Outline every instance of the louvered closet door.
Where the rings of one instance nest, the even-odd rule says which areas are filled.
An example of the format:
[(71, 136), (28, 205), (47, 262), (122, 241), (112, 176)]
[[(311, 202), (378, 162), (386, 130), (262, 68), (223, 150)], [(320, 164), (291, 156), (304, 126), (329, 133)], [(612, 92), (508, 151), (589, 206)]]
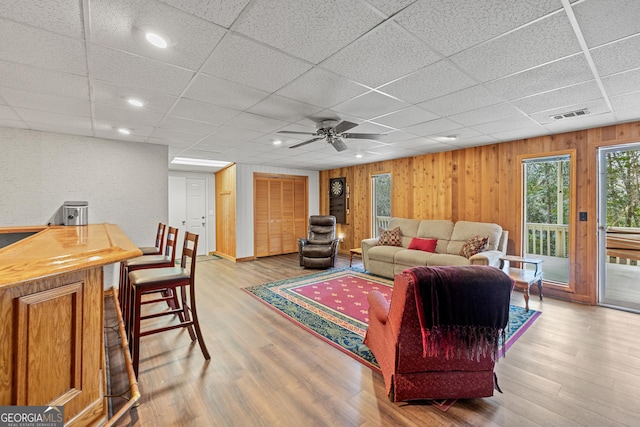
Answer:
[(255, 257), (263, 257), (269, 255), (269, 179), (257, 178), (254, 181), (254, 230), (255, 252)]
[(307, 235), (307, 216), (308, 210), (307, 177), (266, 176), (256, 173), (254, 177), (254, 238), (255, 256), (259, 257), (297, 252), (297, 239)]

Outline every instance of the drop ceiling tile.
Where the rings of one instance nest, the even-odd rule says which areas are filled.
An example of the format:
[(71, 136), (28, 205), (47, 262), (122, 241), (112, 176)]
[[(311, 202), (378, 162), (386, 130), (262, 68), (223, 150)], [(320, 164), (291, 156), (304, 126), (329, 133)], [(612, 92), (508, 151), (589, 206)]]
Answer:
[(501, 103), (454, 115), (447, 117), (450, 119), (464, 126), (472, 126), (482, 123), (486, 123), (506, 118), (513, 117), (522, 116), (522, 112), (515, 108), (511, 104), (505, 103)]
[(605, 113), (597, 114), (597, 115), (561, 120), (551, 123), (545, 124), (544, 127), (549, 130), (550, 133), (555, 134), (566, 132), (581, 130), (609, 125), (614, 120), (613, 113)]
[(0, 106), (0, 127), (9, 128), (29, 129), (26, 123), (20, 120), (16, 120), (6, 119), (1, 118), (2, 114), (2, 109)]
[(575, 55), (505, 77), (484, 84), (491, 91), (498, 95), (510, 100), (524, 97), (593, 79), (593, 74), (583, 54)]
[(615, 115), (620, 122), (625, 122), (636, 121), (640, 120), (640, 108), (634, 108), (630, 109), (626, 109), (618, 112), (617, 111)]
[(170, 5), (206, 20), (227, 28), (229, 28), (249, 2), (251, 0), (161, 0), (162, 2)]
[(322, 110), (322, 108), (277, 95), (273, 94), (258, 103), (247, 110), (248, 112), (260, 115), (290, 122), (294, 122), (313, 115)]
[(634, 91), (640, 87), (640, 69), (636, 69), (630, 71), (612, 75), (602, 78), (603, 85), (608, 96), (615, 96)]
[[(330, 2), (323, 0), (256, 0), (239, 19), (234, 26), (234, 30), (293, 55), (316, 64), (350, 43), (382, 21), (381, 17), (362, 3), (348, 0), (337, 0)], [(318, 22), (330, 22), (332, 25), (323, 25)]]
[(561, 107), (565, 105), (572, 105), (590, 101), (600, 98), (602, 98), (602, 94), (596, 82), (592, 81), (571, 86), (512, 101), (512, 104), (526, 113), (533, 113), (541, 111), (546, 111), (556, 107)]
[(372, 133), (385, 134), (390, 132), (395, 129), (375, 123), (366, 121), (360, 123), (355, 127), (349, 130), (348, 133)]
[(273, 132), (289, 124), (288, 122), (269, 118), (245, 112), (240, 114), (227, 123), (231, 126), (258, 131), (264, 133)]
[(27, 122), (29, 129), (33, 130), (63, 134), (89, 136), (93, 136), (93, 133), (90, 121), (74, 120), (73, 123), (59, 121), (56, 123), (32, 122)]
[(261, 136), (267, 132), (259, 132), (252, 130), (239, 128), (226, 125), (220, 128), (213, 133), (209, 138), (218, 138), (241, 143), (250, 141)]
[(142, 143), (147, 142), (148, 136), (144, 135), (143, 136), (132, 134), (126, 136), (119, 133), (115, 130), (98, 130), (93, 132), (93, 136), (100, 138), (129, 142), (138, 142)]
[(90, 107), (89, 102), (73, 98), (69, 98), (53, 95), (48, 95), (35, 92), (6, 88), (0, 88), (0, 94), (7, 102), (11, 106), (37, 110), (49, 111), (64, 114), (90, 117)]
[(0, 119), (5, 120), (18, 121), (22, 120), (21, 119), (11, 107), (2, 105), (0, 107)]
[(527, 139), (549, 134), (548, 130), (541, 126), (533, 126), (531, 127), (526, 127), (518, 129), (509, 130), (505, 130), (491, 134), (493, 135), (490, 135), (500, 141), (513, 141)]
[(193, 76), (194, 72), (135, 55), (94, 45), (91, 50), (91, 58), (94, 78), (124, 86), (132, 86), (151, 90), (170, 95), (179, 95), (187, 85)]
[(631, 108), (636, 109), (640, 108), (640, 92), (634, 92), (612, 97), (610, 101), (614, 110), (616, 114), (622, 110), (631, 109)]
[(640, 34), (627, 39), (590, 50), (593, 59), (600, 76), (605, 76), (626, 71), (633, 69), (640, 68), (640, 55), (637, 54), (640, 49)]
[(489, 91), (484, 87), (480, 85), (476, 85), (471, 87), (418, 104), (420, 108), (427, 110), (441, 116), (447, 116), (464, 112), (499, 103), (505, 101), (500, 97), (495, 95)]
[[(556, 123), (565, 122), (583, 124), (587, 124), (584, 128), (595, 127), (588, 124), (591, 120), (599, 121), (596, 117), (610, 112), (606, 102), (602, 99), (597, 99), (591, 101), (570, 105), (541, 112), (530, 115), (531, 119), (549, 128), (548, 124), (555, 126)], [(586, 107), (590, 113), (582, 117), (564, 118), (566, 119), (555, 120), (551, 117), (558, 114), (578, 110)], [(564, 128), (564, 125), (560, 124), (557, 128)]]
[(144, 104), (143, 109), (157, 113), (164, 114), (168, 111), (178, 98), (175, 96), (168, 95), (150, 90), (137, 87), (122, 86), (104, 81), (93, 81), (93, 98), (95, 103), (104, 104), (125, 108), (137, 108), (130, 105), (127, 100), (130, 98), (135, 98), (141, 100)]
[(414, 106), (412, 106), (383, 116), (374, 118), (373, 122), (392, 127), (397, 129), (432, 120), (439, 118), (439, 116)]
[(388, 17), (393, 15), (397, 13), (404, 8), (411, 4), (415, 2), (415, 0), (368, 0), (367, 2), (376, 8), (383, 13)]
[(9, 87), (19, 89), (30, 90), (46, 94), (56, 95), (88, 100), (89, 99), (88, 78), (66, 73), (43, 69), (21, 64), (0, 61), (0, 86)]
[(339, 113), (348, 114), (365, 120), (376, 117), (406, 108), (411, 105), (407, 103), (390, 97), (382, 93), (372, 91), (363, 95), (350, 99), (331, 108)]
[(444, 118), (442, 118), (411, 126), (405, 128), (404, 131), (414, 134), (418, 136), (426, 136), (437, 135), (443, 132), (446, 132), (460, 127), (460, 124), (454, 122)]
[[(120, 123), (115, 123), (109, 120), (94, 119), (94, 131), (97, 136), (113, 139), (118, 139), (129, 140), (134, 137), (137, 140), (145, 141), (153, 132), (155, 128), (152, 126), (145, 126), (138, 123), (132, 124), (130, 123), (124, 126)], [(131, 135), (123, 135), (117, 130), (121, 127), (125, 127), (131, 131)]]
[[(638, 17), (640, 17), (640, 3), (636, 0), (617, 0), (613, 2), (610, 0), (589, 0), (591, 1), (580, 2), (573, 6), (574, 13), (586, 42), (589, 47), (594, 47), (638, 33), (640, 29), (638, 26)], [(606, 17), (607, 24), (603, 26), (603, 17)]]
[(462, 72), (447, 60), (443, 60), (421, 69), (416, 72), (380, 88), (381, 91), (411, 103), (415, 104), (454, 92), (475, 85), (475, 81)]
[(538, 123), (527, 116), (520, 116), (518, 117), (513, 117), (505, 118), (472, 126), (473, 129), (483, 134), (490, 134), (494, 136), (497, 133), (504, 131), (512, 131), (512, 130), (529, 128), (535, 126), (539, 127)]
[(203, 68), (202, 72), (269, 92), (274, 92), (311, 68), (310, 64), (271, 48), (248, 39), (229, 33), (217, 47)]
[(244, 110), (254, 105), (268, 96), (268, 92), (260, 90), (216, 77), (200, 74), (194, 80), (190, 87), (185, 93), (185, 97), (196, 100), (207, 102), (231, 109)]
[(49, 1), (45, 3), (40, 1), (2, 1), (0, 4), (0, 17), (24, 23), (35, 27), (39, 27), (53, 32), (80, 39), (84, 39), (84, 32), (81, 5), (81, 1)]
[(453, 149), (457, 149), (477, 146), (488, 145), (501, 142), (497, 139), (487, 135), (482, 135), (484, 136), (479, 136), (475, 138), (469, 138), (471, 139), (452, 141), (445, 144), (450, 145)]
[(456, 2), (437, 0), (424, 0), (413, 4), (402, 12), (395, 18), (398, 23), (426, 41), (437, 50), (448, 56), (490, 39), (548, 14), (563, 7), (558, 0), (532, 0), (512, 2), (507, 2), (503, 0), (484, 0), (480, 2)]
[(316, 68), (306, 73), (277, 92), (278, 95), (284, 96), (302, 102), (320, 107), (327, 108), (345, 101), (361, 94), (365, 93), (367, 89), (344, 78), (324, 70)]
[(396, 143), (391, 146), (395, 148), (416, 149), (421, 150), (427, 149), (429, 147), (433, 147), (438, 146), (442, 143), (431, 139), (422, 137), (417, 137), (419, 138), (414, 138)]
[(205, 122), (170, 116), (164, 118), (158, 127), (179, 131), (188, 132), (201, 135), (207, 135), (220, 127), (217, 125)]
[[(189, 69), (196, 70), (201, 66), (225, 33), (223, 28), (160, 2), (147, 0), (112, 0), (108, 1), (95, 1), (91, 3), (91, 43), (125, 51)], [(156, 48), (145, 40), (145, 31), (152, 31), (169, 38), (169, 46), (165, 49)]]
[(440, 55), (433, 52), (423, 43), (396, 25), (389, 24), (380, 26), (321, 63), (322, 67), (373, 88), (406, 75), (441, 59)]
[(392, 144), (394, 143), (416, 138), (416, 135), (399, 130), (395, 130), (384, 135), (384, 143)]
[(157, 127), (152, 134), (152, 138), (164, 139), (164, 140), (181, 142), (184, 143), (189, 143), (193, 144), (203, 139), (203, 135), (201, 134), (180, 131), (171, 129)]
[(208, 103), (181, 98), (176, 104), (169, 114), (172, 116), (179, 117), (201, 121), (221, 125), (227, 122), (241, 113), (240, 111), (222, 107)]
[(176, 140), (159, 137), (152, 137), (148, 139), (148, 143), (162, 145), (171, 146), (169, 147), (176, 148), (187, 149), (193, 145), (195, 145), (192, 142)]
[(450, 58), (471, 75), (484, 82), (498, 78), (567, 56), (577, 53), (581, 50), (572, 28), (565, 13), (558, 13), (507, 34), (454, 55)]
[(0, 19), (0, 41), (0, 59), (12, 62), (40, 67), (82, 76), (87, 76), (86, 58), (83, 41), (74, 39), (47, 31), (7, 20)]
[[(54, 125), (58, 129), (64, 128), (70, 131), (65, 133), (75, 134), (80, 131), (92, 130), (91, 119), (87, 117), (80, 117), (62, 114), (46, 111), (35, 110), (20, 108), (14, 108), (15, 112), (26, 122), (33, 128), (35, 129), (34, 125)], [(37, 129), (42, 130), (44, 126), (38, 126)]]
[(157, 113), (141, 109), (123, 108), (102, 104), (96, 104), (94, 109), (95, 113), (95, 118), (101, 120), (114, 122), (117, 127), (128, 125), (140, 124), (146, 126), (157, 126), (162, 119), (162, 115)]

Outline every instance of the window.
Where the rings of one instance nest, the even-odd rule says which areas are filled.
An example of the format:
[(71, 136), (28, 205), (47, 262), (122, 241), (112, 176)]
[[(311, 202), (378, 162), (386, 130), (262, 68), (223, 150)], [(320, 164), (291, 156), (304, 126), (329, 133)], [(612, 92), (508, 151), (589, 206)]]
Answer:
[(384, 174), (380, 174), (372, 175), (371, 179), (372, 189), (372, 234), (375, 237), (379, 237), (380, 233), (380, 229), (387, 229), (388, 227), (391, 216), (391, 174), (388, 173)]
[(561, 154), (547, 157), (539, 157), (523, 159), (523, 245), (522, 252), (525, 257), (543, 259), (542, 268), (544, 280), (566, 287), (570, 282), (570, 246), (572, 207), (572, 199), (573, 185), (570, 154)]

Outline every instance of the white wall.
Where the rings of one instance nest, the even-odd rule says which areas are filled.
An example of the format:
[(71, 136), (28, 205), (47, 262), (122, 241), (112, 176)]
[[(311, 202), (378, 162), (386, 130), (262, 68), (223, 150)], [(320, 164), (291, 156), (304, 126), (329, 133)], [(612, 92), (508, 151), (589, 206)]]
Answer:
[(243, 164), (236, 164), (236, 258), (243, 258), (252, 257), (254, 254), (254, 239), (253, 226), (254, 222), (253, 213), (253, 172), (292, 175), (307, 176), (309, 189), (308, 200), (309, 204), (308, 209), (310, 215), (319, 214), (319, 172), (299, 169), (293, 169)]
[[(166, 222), (168, 214), (168, 148), (162, 145), (126, 142), (88, 137), (0, 127), (0, 225), (6, 226), (25, 225), (42, 225), (61, 222), (59, 211), (64, 201), (88, 201), (88, 219), (91, 224), (107, 222), (117, 224), (137, 246), (153, 246), (158, 222)], [(111, 267), (105, 269), (105, 286), (109, 287), (114, 283), (116, 275)]]

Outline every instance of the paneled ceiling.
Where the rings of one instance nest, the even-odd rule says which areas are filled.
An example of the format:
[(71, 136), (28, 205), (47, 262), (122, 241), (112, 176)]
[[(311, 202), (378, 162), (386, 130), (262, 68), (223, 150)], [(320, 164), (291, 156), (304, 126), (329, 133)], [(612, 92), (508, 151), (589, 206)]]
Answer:
[[(273, 166), (320, 170), (640, 120), (640, 0), (489, 0), (475, 1), (427, 0), (24, 0), (0, 2), (0, 126), (47, 131), (169, 146), (170, 160), (177, 156)], [(380, 141), (348, 139), (348, 149), (340, 153), (322, 140), (293, 149), (288, 148), (309, 138), (304, 135), (279, 135), (280, 130), (314, 132), (316, 122), (325, 119), (347, 120), (359, 124), (349, 132), (383, 133)], [(153, 31), (168, 38), (169, 46), (161, 50), (145, 41), (145, 31)], [(144, 101), (142, 108), (128, 105), (129, 96)], [(559, 119), (553, 117), (585, 109), (587, 113)], [(129, 129), (130, 135), (118, 133), (119, 128)]]

